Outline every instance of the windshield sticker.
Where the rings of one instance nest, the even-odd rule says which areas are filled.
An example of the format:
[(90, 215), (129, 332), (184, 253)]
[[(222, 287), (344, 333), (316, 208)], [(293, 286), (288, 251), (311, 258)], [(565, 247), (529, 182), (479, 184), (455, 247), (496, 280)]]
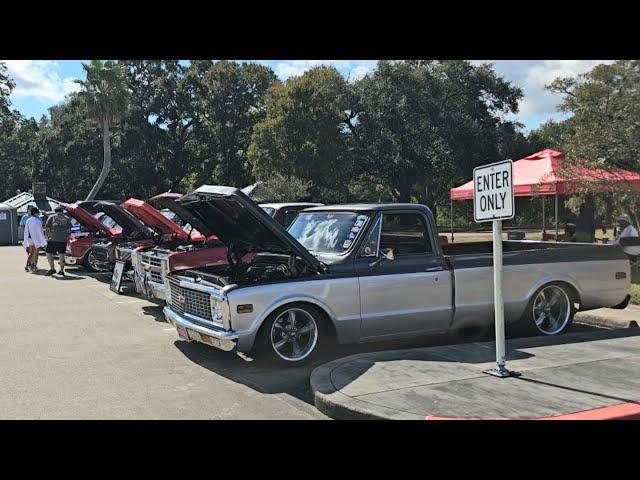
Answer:
[(351, 228), (351, 232), (356, 233), (358, 233), (359, 232), (361, 227), (357, 227), (355, 226)]
[(348, 236), (348, 239), (353, 240), (355, 237), (356, 236), (354, 232), (350, 232)]
[(354, 227), (358, 227), (358, 228), (363, 226), (364, 222), (364, 220), (357, 220), (354, 225)]
[(345, 240), (343, 244), (343, 248), (345, 249), (349, 248), (350, 244), (351, 246), (352, 241), (350, 240)]

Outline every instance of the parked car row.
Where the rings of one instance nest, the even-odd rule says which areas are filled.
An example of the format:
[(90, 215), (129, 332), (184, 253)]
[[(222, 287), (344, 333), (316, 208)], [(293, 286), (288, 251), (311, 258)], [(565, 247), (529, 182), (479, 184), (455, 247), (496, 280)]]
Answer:
[[(259, 205), (237, 188), (204, 185), (188, 195), (164, 194), (145, 201), (130, 199), (120, 205), (108, 202), (96, 203), (96, 213), (84, 215), (73, 204), (68, 211), (89, 233), (69, 241), (75, 263), (109, 271), (118, 263), (139, 294), (165, 302), (164, 314), (182, 340), (199, 342), (224, 350), (250, 351), (289, 366), (307, 361), (327, 342), (349, 343), (408, 338), (493, 324), (492, 259), (491, 242), (448, 244), (440, 241), (432, 213), (426, 206), (414, 204), (357, 204), (328, 206), (298, 203)], [(569, 329), (576, 311), (604, 307), (625, 308), (629, 300), (630, 274), (629, 261), (618, 246), (508, 241), (504, 243), (504, 296), (506, 321), (517, 322), (542, 335), (557, 335)], [(119, 227), (107, 226), (110, 220)]]

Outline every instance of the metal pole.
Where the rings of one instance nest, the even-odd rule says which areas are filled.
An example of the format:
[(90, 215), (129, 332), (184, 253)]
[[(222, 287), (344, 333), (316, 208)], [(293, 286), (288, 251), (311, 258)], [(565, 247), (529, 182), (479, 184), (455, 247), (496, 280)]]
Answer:
[(546, 220), (545, 201), (546, 197), (544, 196), (542, 196), (542, 223), (543, 237), (546, 232)]
[(559, 232), (558, 211), (558, 195), (556, 191), (555, 198), (555, 241), (558, 242)]
[(506, 370), (505, 347), (504, 316), (503, 291), (502, 288), (503, 259), (502, 246), (502, 220), (493, 220), (493, 227), (494, 286), (495, 324), (496, 356), (497, 369), (501, 371)]
[(454, 240), (454, 235), (453, 216), (453, 201), (450, 197), (450, 212), (451, 232), (451, 241), (453, 244)]
[(503, 281), (503, 260), (502, 237), (502, 220), (493, 220), (493, 249), (494, 293), (495, 317), (496, 369), (486, 370), (483, 372), (498, 377), (520, 376), (520, 373), (509, 371), (506, 367), (506, 356), (504, 316)]

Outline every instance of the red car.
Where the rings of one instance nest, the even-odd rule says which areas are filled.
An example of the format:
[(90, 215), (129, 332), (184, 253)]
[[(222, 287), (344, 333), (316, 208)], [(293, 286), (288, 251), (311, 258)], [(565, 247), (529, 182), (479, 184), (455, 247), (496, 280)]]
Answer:
[(152, 227), (148, 226), (120, 205), (106, 202), (98, 202), (95, 207), (97, 212), (105, 213), (105, 217), (100, 217), (103, 223), (112, 222), (120, 226), (122, 230), (121, 236), (116, 238), (107, 238), (94, 241), (91, 248), (91, 254), (93, 257), (93, 264), (98, 270), (108, 272), (112, 271), (118, 258), (116, 257), (118, 248), (122, 250), (122, 259), (126, 261), (126, 254), (135, 248), (147, 246), (152, 246), (160, 241), (157, 234)]
[(88, 268), (94, 270), (98, 270), (94, 263), (94, 259), (91, 250), (93, 242), (98, 239), (105, 239), (116, 240), (122, 237), (122, 233), (120, 229), (108, 226), (99, 221), (96, 217), (77, 204), (70, 204), (66, 206), (66, 213), (81, 225), (81, 229), (79, 233), (72, 234), (68, 242), (65, 260), (68, 265), (83, 265)]
[(213, 235), (206, 237), (190, 225), (175, 202), (182, 195), (174, 193), (164, 193), (151, 198), (149, 202), (158, 210), (167, 213), (166, 217), (171, 217), (175, 225), (181, 224), (180, 228), (182, 233), (178, 235), (175, 242), (168, 243), (151, 248), (140, 248), (132, 252), (132, 263), (134, 270), (134, 278), (137, 292), (148, 297), (164, 300), (166, 290), (164, 280), (166, 274), (172, 271), (190, 268), (194, 265), (214, 265), (227, 263), (227, 248)]

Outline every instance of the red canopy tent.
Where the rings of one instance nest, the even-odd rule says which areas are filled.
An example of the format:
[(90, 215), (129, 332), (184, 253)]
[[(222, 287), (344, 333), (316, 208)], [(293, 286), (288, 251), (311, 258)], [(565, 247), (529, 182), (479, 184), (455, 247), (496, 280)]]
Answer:
[[(566, 154), (550, 149), (545, 149), (513, 163), (514, 193), (516, 197), (529, 196), (542, 196), (543, 202), (543, 231), (545, 227), (544, 208), (544, 200), (546, 196), (555, 195), (555, 215), (556, 241), (558, 237), (558, 195), (578, 192), (585, 187), (591, 192), (607, 192), (640, 190), (640, 174), (624, 170), (608, 170), (567, 165), (563, 163)], [(453, 235), (453, 201), (472, 200), (474, 188), (472, 180), (460, 186), (450, 189), (452, 228)]]

